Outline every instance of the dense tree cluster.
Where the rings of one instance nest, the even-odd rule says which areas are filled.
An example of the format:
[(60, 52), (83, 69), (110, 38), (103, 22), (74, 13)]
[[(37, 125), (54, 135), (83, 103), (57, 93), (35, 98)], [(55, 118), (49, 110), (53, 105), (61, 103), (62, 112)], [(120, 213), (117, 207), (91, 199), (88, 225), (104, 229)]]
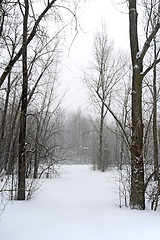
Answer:
[(2, 178), (6, 174), (16, 180), (15, 193), (15, 198), (23, 201), (26, 197), (26, 177), (32, 177), (37, 178), (38, 174), (39, 164), (45, 163), (44, 168), (48, 169), (57, 161), (56, 154), (56, 143), (53, 136), (57, 136), (60, 129), (60, 117), (59, 102), (56, 91), (56, 82), (58, 78), (58, 66), (60, 58), (60, 50), (59, 46), (62, 39), (61, 33), (64, 28), (63, 17), (59, 10), (63, 8), (70, 13), (71, 17), (76, 19), (75, 14), (76, 5), (74, 1), (72, 3), (60, 1), (58, 6), (56, 0), (48, 1), (9, 1), (5, 0), (0, 2), (0, 46), (1, 50), (0, 63), (0, 78), (1, 94), (0, 103), (1, 107), (0, 150), (1, 174)]

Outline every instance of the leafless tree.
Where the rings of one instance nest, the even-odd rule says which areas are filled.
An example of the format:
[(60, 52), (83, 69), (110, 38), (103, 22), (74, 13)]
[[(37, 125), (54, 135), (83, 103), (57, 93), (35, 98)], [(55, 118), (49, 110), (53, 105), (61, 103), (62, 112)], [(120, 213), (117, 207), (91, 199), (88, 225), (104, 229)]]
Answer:
[[(18, 189), (17, 200), (24, 200), (26, 187), (25, 185), (26, 169), (28, 162), (28, 153), (32, 148), (28, 150), (27, 141), (27, 108), (34, 109), (33, 106), (41, 96), (37, 97), (39, 93), (43, 95), (45, 80), (54, 82), (56, 75), (52, 67), (58, 65), (58, 58), (54, 58), (57, 54), (59, 41), (58, 36), (68, 23), (64, 23), (60, 26), (59, 21), (63, 18), (59, 9), (64, 9), (69, 12), (76, 22), (76, 16), (74, 12), (71, 8), (71, 3), (68, 5), (62, 1), (60, 5), (56, 4), (56, 0), (47, 2), (41, 1), (42, 10), (38, 15), (36, 8), (38, 3), (35, 1), (30, 2), (25, 0), (23, 4), (21, 1), (10, 1), (7, 6), (5, 18), (1, 18), (1, 24), (3, 20), (3, 30), (1, 34), (0, 42), (2, 51), (1, 58), (1, 75), (0, 79), (1, 93), (3, 97), (6, 96), (4, 106), (2, 111), (1, 128), (1, 142), (6, 143), (1, 145), (0, 154), (1, 152), (2, 171), (5, 169), (9, 175), (14, 175), (14, 171), (17, 167), (17, 159), (19, 154), (18, 175)], [(49, 110), (47, 110), (45, 115), (40, 118), (43, 123), (46, 121), (45, 126), (46, 129), (44, 139), (49, 132), (49, 127), (52, 128), (49, 123), (50, 115)], [(52, 34), (47, 30), (46, 23), (48, 19), (49, 15), (56, 26)], [(39, 137), (39, 127), (43, 127), (37, 123), (36, 139)], [(37, 156), (35, 153), (35, 177), (38, 171), (36, 164)], [(0, 6), (2, 11), (4, 1), (0, 1)], [(35, 145), (35, 152), (38, 152), (37, 145)], [(5, 82), (8, 76), (8, 84)], [(73, 9), (75, 6), (73, 0)], [(43, 114), (46, 109), (43, 109)], [(49, 154), (47, 158), (49, 159)]]
[[(138, 26), (138, 4), (136, 0), (129, 0), (129, 15), (130, 37), (130, 46), (131, 50), (132, 70), (133, 71), (132, 78), (132, 133), (131, 156), (131, 188), (130, 207), (132, 208), (145, 209), (145, 197), (144, 176), (144, 172), (143, 149), (143, 130), (142, 107), (142, 86), (143, 80), (146, 75), (160, 60), (159, 57), (151, 63), (150, 66), (144, 69), (144, 59), (149, 49), (150, 45), (157, 33), (160, 27), (159, 14), (159, 1), (156, 2), (156, 6), (157, 6), (155, 14), (156, 14), (156, 23), (154, 27), (151, 31), (148, 27), (147, 30), (146, 39), (140, 51), (139, 43)], [(150, 13), (152, 14), (153, 8), (150, 8)], [(149, 24), (149, 22), (146, 23)]]
[(116, 85), (120, 80), (123, 76), (122, 71), (124, 65), (121, 61), (122, 56), (120, 54), (117, 59), (117, 61), (114, 57), (113, 48), (113, 44), (110, 40), (109, 42), (106, 26), (105, 24), (102, 24), (102, 30), (96, 34), (94, 45), (94, 62), (89, 70), (86, 72), (85, 77), (86, 82), (93, 100), (94, 104), (98, 110), (100, 116), (99, 133), (99, 145), (98, 143), (99, 148), (98, 167), (101, 171), (105, 171), (105, 160), (104, 151), (107, 147), (104, 142), (104, 128), (105, 118), (108, 111), (105, 105), (110, 106), (111, 99)]

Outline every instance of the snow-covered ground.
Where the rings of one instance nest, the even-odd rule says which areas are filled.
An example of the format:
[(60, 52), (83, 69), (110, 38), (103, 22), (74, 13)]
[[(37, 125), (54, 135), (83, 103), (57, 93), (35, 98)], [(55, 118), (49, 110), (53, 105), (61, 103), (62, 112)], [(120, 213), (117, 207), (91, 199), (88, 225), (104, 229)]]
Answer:
[(63, 166), (64, 170), (60, 177), (52, 179), (46, 179), (43, 184), (38, 194), (35, 194), (34, 198), (29, 201), (23, 202), (17, 202), (9, 203), (5, 211), (1, 217), (0, 228), (0, 240), (160, 240), (160, 212), (155, 212), (148, 210), (144, 211), (132, 210), (125, 208), (119, 208), (118, 190), (115, 183), (115, 171), (110, 171), (105, 173), (95, 172), (92, 171), (89, 166), (82, 166), (76, 165), (74, 166)]

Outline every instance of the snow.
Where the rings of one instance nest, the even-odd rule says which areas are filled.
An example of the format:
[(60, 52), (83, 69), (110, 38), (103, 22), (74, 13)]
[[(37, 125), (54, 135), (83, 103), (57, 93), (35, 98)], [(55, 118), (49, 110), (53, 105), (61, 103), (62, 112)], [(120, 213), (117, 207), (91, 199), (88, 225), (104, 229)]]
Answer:
[(159, 240), (160, 238), (159, 230), (160, 222), (160, 212), (155, 212), (148, 210), (143, 211), (133, 210), (124, 207), (119, 208), (118, 190), (116, 182), (117, 176), (116, 171), (110, 171), (103, 173), (92, 171), (90, 166), (84, 166), (76, 165), (74, 166), (63, 166), (64, 171), (62, 171), (61, 176), (57, 178), (44, 180), (44, 182), (39, 192), (30, 201), (20, 202), (15, 201), (8, 204), (6, 209), (1, 217), (0, 228), (0, 239), (3, 240), (118, 240)]
[(140, 50), (136, 55), (137, 60), (139, 58), (141, 58), (142, 54), (142, 52)]
[(134, 69), (139, 69), (139, 67), (140, 66), (136, 65), (135, 64)]

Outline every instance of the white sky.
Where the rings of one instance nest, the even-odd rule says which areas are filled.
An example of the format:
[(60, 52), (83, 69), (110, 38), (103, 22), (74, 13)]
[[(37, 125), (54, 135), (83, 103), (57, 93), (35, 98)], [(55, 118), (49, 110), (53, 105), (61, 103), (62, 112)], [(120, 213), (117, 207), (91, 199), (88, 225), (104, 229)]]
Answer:
[(114, 39), (114, 47), (117, 49), (121, 48), (122, 49), (129, 50), (129, 34), (128, 19), (127, 8), (125, 4), (119, 4), (122, 0), (88, 0), (82, 7), (79, 20), (80, 25), (82, 30), (79, 28), (77, 36), (71, 48), (69, 55), (64, 57), (63, 66), (61, 70), (61, 79), (60, 77), (61, 84), (60, 91), (62, 95), (67, 89), (67, 92), (65, 98), (63, 101), (63, 107), (68, 110), (75, 111), (79, 108), (85, 109), (88, 105), (87, 103), (88, 97), (87, 90), (83, 81), (83, 75), (82, 70), (85, 70), (89, 64), (89, 62), (92, 58), (94, 37), (96, 32), (101, 26), (102, 20), (106, 20), (107, 27), (108, 33), (110, 39)]

